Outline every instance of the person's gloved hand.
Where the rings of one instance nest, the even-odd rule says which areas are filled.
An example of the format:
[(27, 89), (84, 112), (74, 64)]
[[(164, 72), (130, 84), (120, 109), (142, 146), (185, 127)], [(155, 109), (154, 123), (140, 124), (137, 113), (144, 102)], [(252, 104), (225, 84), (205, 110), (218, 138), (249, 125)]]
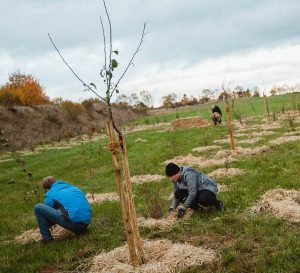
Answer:
[(179, 208), (177, 213), (177, 217), (178, 219), (183, 217), (186, 211), (186, 208), (182, 207), (183, 208)]
[(172, 213), (174, 210), (175, 212), (175, 208), (171, 207), (168, 209), (168, 213)]

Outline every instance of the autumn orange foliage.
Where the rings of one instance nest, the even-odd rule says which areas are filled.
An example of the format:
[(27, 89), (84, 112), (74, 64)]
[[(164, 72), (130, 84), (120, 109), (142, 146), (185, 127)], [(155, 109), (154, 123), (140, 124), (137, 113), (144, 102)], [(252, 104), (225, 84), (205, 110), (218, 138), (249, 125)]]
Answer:
[(18, 105), (29, 106), (36, 105), (51, 104), (49, 97), (44, 93), (44, 89), (41, 85), (38, 80), (31, 75), (28, 75), (18, 72), (9, 75), (9, 82), (4, 85), (0, 87), (0, 104), (7, 105)]

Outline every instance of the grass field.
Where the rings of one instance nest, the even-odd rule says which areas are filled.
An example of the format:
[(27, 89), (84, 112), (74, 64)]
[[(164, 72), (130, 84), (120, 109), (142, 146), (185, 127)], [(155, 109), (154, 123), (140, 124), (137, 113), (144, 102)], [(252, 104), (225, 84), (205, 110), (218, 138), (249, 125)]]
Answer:
[[(231, 162), (228, 166), (243, 169), (247, 174), (216, 180), (220, 184), (230, 186), (231, 191), (219, 193), (219, 197), (224, 203), (227, 210), (223, 213), (213, 212), (195, 216), (173, 227), (170, 231), (152, 230), (140, 227), (142, 237), (150, 239), (167, 238), (175, 242), (188, 242), (193, 245), (215, 249), (221, 255), (217, 261), (198, 268), (188, 268), (184, 273), (201, 272), (225, 272), (300, 273), (300, 230), (299, 225), (264, 213), (251, 215), (248, 208), (254, 203), (267, 191), (275, 188), (300, 189), (300, 140), (276, 146), (261, 155), (240, 158), (237, 162)], [(83, 237), (59, 240), (46, 246), (36, 242), (21, 245), (15, 241), (14, 237), (29, 229), (38, 227), (33, 212), (33, 207), (36, 202), (34, 197), (25, 200), (26, 193), (32, 190), (20, 165), (14, 161), (0, 162), (0, 272), (11, 273), (43, 272), (46, 267), (53, 272), (71, 271), (79, 273), (78, 266), (82, 268), (98, 253), (124, 245), (125, 241), (119, 202), (109, 202), (93, 205), (92, 209), (93, 217), (89, 233)], [(81, 187), (86, 192), (103, 193), (117, 191), (107, 138), (97, 142), (93, 142), (69, 149), (55, 150), (46, 150), (38, 154), (24, 157), (26, 169), (33, 174), (34, 182), (39, 189), (40, 201), (44, 200), (40, 182), (43, 177), (51, 175)], [(152, 174), (164, 175), (164, 161), (188, 153), (199, 156), (198, 152), (191, 152), (194, 147), (213, 145), (214, 140), (225, 138), (228, 134), (225, 125), (165, 132), (150, 129), (126, 134), (126, 139), (131, 175)], [(149, 213), (146, 205), (145, 188), (152, 194), (160, 193), (166, 212), (170, 201), (166, 200), (172, 190), (171, 182), (166, 178), (163, 182), (132, 185), (138, 214), (146, 217)], [(233, 117), (243, 119), (250, 116), (258, 116), (254, 121), (261, 123), (264, 111), (262, 98), (235, 100)], [(279, 114), (284, 106), (285, 111), (292, 106), (290, 94), (268, 98), (270, 111)], [(249, 147), (260, 146), (293, 129), (289, 120), (283, 120), (281, 128), (275, 129), (273, 135), (267, 136), (256, 144), (242, 146)], [(145, 117), (129, 125), (150, 124), (170, 121), (176, 118), (175, 113), (170, 113)], [(211, 105), (190, 108), (178, 113), (181, 118), (198, 115), (204, 118), (209, 118)], [(209, 167), (200, 171), (208, 173), (219, 167)], [(200, 155), (210, 157), (215, 153), (210, 151)], [(135, 142), (140, 138), (148, 142)], [(228, 144), (222, 144), (223, 149), (228, 148)], [(294, 123), (293, 127), (299, 127), (299, 123)], [(297, 101), (300, 101), (300, 94), (297, 94)], [(224, 104), (220, 104), (224, 114)]]

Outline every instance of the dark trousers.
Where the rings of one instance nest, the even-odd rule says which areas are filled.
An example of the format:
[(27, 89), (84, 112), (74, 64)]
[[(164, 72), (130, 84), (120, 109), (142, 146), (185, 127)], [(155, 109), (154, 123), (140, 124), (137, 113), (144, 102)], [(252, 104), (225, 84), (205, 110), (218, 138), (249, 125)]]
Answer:
[[(218, 200), (216, 195), (210, 191), (208, 190), (201, 190), (197, 192), (197, 196), (191, 206), (192, 209), (197, 209), (199, 208), (199, 204), (204, 207), (213, 206), (217, 208), (218, 209), (220, 205), (221, 202)], [(182, 203), (184, 203), (188, 195), (188, 190), (186, 189), (178, 189), (174, 194), (175, 198), (179, 200)]]

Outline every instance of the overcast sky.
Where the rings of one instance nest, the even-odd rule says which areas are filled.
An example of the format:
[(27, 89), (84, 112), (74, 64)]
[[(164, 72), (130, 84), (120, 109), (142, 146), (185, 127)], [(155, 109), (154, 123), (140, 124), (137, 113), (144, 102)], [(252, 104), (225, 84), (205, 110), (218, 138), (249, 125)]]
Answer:
[[(161, 97), (174, 92), (180, 97), (185, 93), (198, 97), (204, 88), (219, 88), (224, 80), (232, 88), (238, 85), (251, 88), (256, 85), (267, 91), (273, 85), (300, 83), (300, 0), (186, 0), (107, 0), (113, 31), (113, 49), (119, 51), (118, 60), (120, 64), (117, 72), (122, 73), (139, 42), (144, 21), (147, 23), (146, 34), (141, 50), (135, 58), (134, 63), (120, 84), (120, 93), (129, 94), (147, 90), (153, 95), (155, 104), (161, 104)], [(1, 41), (0, 46), (0, 85), (7, 83), (9, 74), (18, 70), (38, 78), (50, 98), (61, 97), (75, 101), (80, 101), (93, 95), (83, 91), (82, 84), (74, 77), (61, 60), (48, 39), (48, 31), (64, 56), (76, 72), (88, 83), (93, 82), (100, 87), (101, 83), (99, 72), (104, 63), (103, 41), (99, 16), (103, 16), (106, 24), (104, 8), (101, 0), (0, 0), (1, 7), (0, 24)]]

